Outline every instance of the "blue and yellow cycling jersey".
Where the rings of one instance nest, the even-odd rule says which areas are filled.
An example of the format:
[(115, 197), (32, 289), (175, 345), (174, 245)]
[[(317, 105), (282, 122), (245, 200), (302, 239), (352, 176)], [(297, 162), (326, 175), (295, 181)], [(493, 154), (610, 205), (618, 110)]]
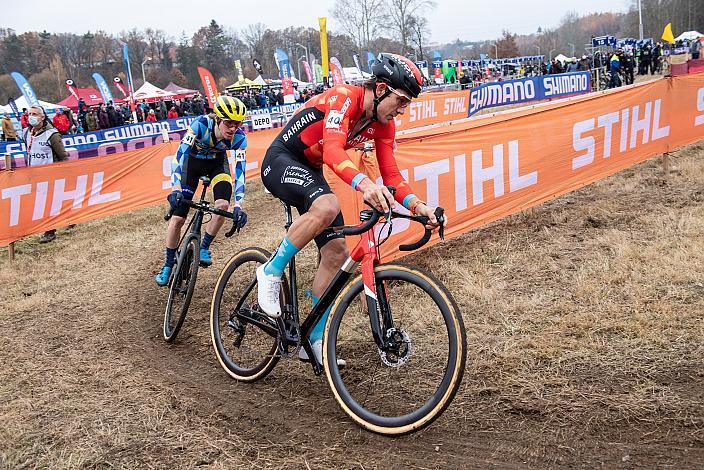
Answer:
[(235, 161), (235, 176), (233, 184), (235, 203), (241, 202), (244, 197), (245, 187), (245, 173), (246, 161), (245, 150), (247, 146), (247, 137), (241, 128), (237, 129), (231, 141), (223, 139), (216, 141), (215, 132), (216, 121), (208, 115), (204, 115), (193, 121), (183, 138), (172, 163), (172, 185), (181, 185), (186, 159), (191, 158), (210, 160), (219, 158), (226, 159), (228, 150), (234, 151)]

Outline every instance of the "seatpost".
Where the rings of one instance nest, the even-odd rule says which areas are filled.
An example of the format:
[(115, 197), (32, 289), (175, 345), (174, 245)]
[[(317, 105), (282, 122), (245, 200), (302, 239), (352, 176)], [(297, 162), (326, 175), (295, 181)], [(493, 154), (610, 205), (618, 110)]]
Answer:
[(205, 202), (205, 199), (206, 191), (209, 185), (209, 180), (207, 181), (203, 180), (203, 187), (201, 196), (200, 201), (201, 203)]

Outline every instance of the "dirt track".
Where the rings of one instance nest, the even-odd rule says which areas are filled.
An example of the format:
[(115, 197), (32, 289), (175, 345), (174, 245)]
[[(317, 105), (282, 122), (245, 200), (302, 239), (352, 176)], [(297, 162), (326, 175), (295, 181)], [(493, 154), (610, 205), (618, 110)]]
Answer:
[[(54, 245), (37, 245), (37, 236), (20, 242), (18, 262), (0, 265), (0, 463), (8, 468), (143, 467), (401, 468), (652, 467), (704, 468), (704, 146), (688, 148), (677, 157), (678, 173), (664, 180), (657, 159), (543, 206), (409, 257), (404, 261), (432, 268), (457, 297), (467, 325), (469, 352), (464, 382), (452, 406), (433, 426), (415, 435), (396, 439), (383, 438), (358, 429), (339, 409), (322, 377), (314, 377), (306, 364), (283, 360), (265, 381), (251, 385), (236, 384), (220, 369), (211, 350), (207, 329), (210, 294), (226, 255), (245, 245), (261, 244), (270, 249), (279, 237), (282, 217), (255, 183), (247, 190), (252, 226), (237, 240), (215, 240), (216, 265), (200, 273), (193, 304), (178, 342), (169, 346), (160, 339), (165, 292), (154, 285), (152, 277), (160, 264), (164, 227), (159, 207), (63, 230)], [(310, 273), (315, 253), (305, 249), (301, 269)]]

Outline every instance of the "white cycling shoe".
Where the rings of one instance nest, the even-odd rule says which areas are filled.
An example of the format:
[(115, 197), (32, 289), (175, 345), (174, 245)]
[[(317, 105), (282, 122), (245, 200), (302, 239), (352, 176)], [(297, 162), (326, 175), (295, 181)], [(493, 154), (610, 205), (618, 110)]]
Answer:
[(257, 294), (259, 306), (266, 315), (275, 319), (281, 317), (281, 307), (279, 302), (280, 290), (282, 281), (281, 277), (265, 274), (263, 265), (256, 269), (257, 285)]
[[(322, 365), (322, 350), (323, 344), (322, 339), (312, 342), (312, 348), (318, 362)], [(309, 358), (305, 349), (301, 347), (299, 351), (299, 359), (305, 361), (309, 361)], [(338, 358), (337, 363), (338, 367), (341, 368), (346, 366), (346, 361)]]

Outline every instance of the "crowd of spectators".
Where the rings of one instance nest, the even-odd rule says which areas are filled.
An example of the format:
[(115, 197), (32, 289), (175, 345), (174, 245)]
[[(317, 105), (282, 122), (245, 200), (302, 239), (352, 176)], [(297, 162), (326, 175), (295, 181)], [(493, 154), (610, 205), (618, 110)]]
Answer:
[[(265, 88), (252, 88), (244, 90), (231, 92), (231, 95), (241, 100), (248, 109), (254, 109), (270, 107), (284, 104), (284, 96), (282, 88)], [(302, 103), (315, 93), (315, 89), (311, 87), (304, 88), (299, 91), (298, 86), (294, 86), (294, 98), (295, 102)]]

